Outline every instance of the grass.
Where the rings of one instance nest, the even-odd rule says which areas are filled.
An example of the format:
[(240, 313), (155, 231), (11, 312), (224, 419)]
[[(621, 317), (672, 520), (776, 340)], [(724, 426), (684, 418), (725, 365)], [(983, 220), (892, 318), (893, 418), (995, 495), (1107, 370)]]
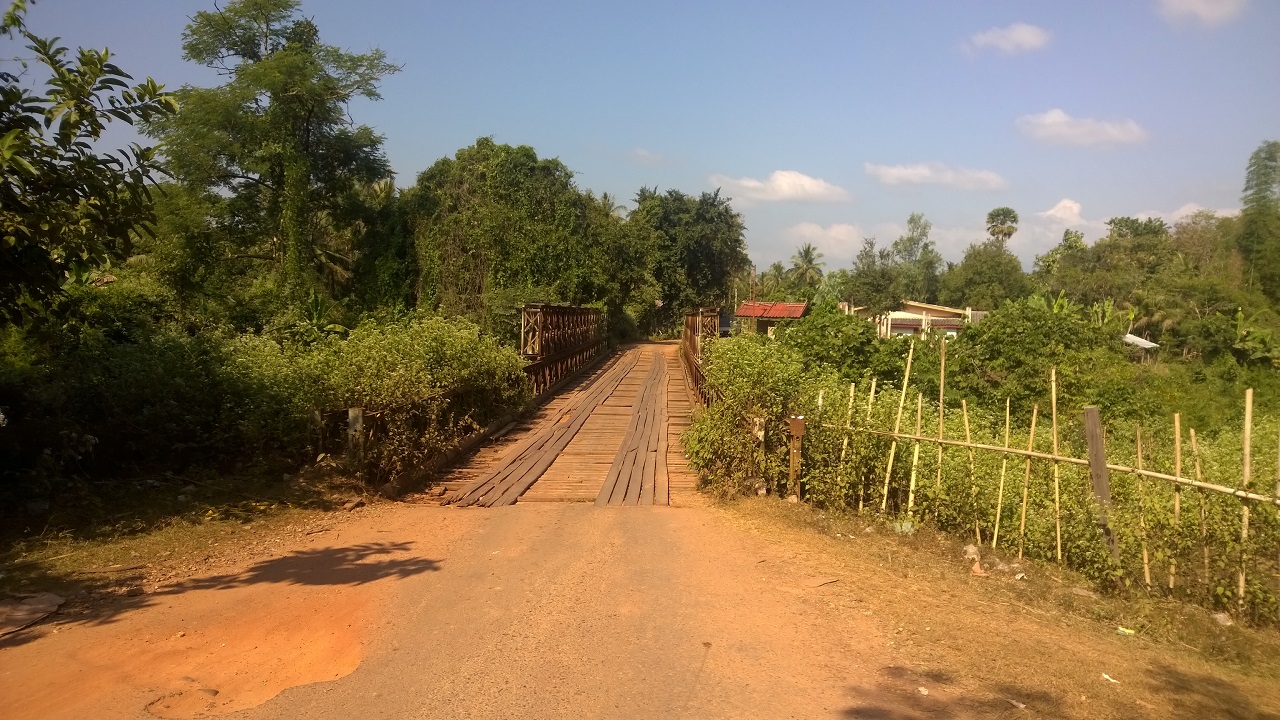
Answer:
[(283, 536), (303, 532), (324, 522), (331, 512), (349, 498), (364, 494), (365, 486), (334, 473), (331, 467), (320, 466), (300, 476), (224, 475), (203, 474), (142, 478), (84, 489), (61, 496), (49, 513), (39, 517), (19, 517), (5, 523), (12, 533), (0, 540), (0, 593), (17, 594), (46, 591), (71, 594), (128, 592), (144, 583), (154, 583), (189, 574), (200, 567), (284, 542)]

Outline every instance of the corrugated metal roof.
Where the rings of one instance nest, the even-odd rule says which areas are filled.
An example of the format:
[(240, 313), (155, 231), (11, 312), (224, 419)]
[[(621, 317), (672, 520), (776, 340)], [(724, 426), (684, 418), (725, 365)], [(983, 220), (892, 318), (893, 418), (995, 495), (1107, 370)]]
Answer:
[(1159, 347), (1159, 345), (1132, 334), (1127, 334), (1123, 337), (1123, 341), (1127, 344), (1135, 346), (1144, 349), (1154, 349)]
[(807, 303), (763, 302), (753, 302), (749, 301), (741, 304), (737, 310), (736, 315), (740, 317), (750, 317), (776, 319), (792, 319), (802, 317), (807, 307)]

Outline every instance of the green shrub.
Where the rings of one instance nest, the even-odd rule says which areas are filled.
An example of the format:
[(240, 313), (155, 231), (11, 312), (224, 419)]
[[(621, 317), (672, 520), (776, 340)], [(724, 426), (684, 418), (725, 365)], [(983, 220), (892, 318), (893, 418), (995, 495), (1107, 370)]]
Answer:
[[(138, 472), (182, 472), (193, 464), (257, 462), (294, 469), (314, 455), (313, 414), (345, 419), (345, 407), (364, 407), (372, 437), (359, 470), (372, 481), (383, 482), (413, 470), (470, 433), (523, 405), (530, 395), (520, 356), (466, 322), (419, 314), (392, 321), (367, 321), (348, 333), (294, 330), (283, 341), (253, 334), (223, 336), (211, 331), (192, 336), (176, 325), (131, 320), (131, 312), (117, 312), (118, 322), (89, 325), (52, 343), (17, 328), (0, 330), (0, 408), (6, 419), (0, 427), (0, 476), (7, 494), (53, 493), (69, 481), (110, 478)], [(331, 432), (332, 448), (341, 448), (341, 432)]]

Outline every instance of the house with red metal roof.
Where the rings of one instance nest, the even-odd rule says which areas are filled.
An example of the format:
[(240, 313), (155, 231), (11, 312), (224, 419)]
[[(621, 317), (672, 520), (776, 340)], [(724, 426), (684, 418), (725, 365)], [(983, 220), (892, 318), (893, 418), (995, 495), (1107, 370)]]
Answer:
[(808, 309), (808, 302), (768, 302), (748, 301), (742, 303), (737, 309), (736, 314), (743, 332), (764, 332), (772, 337), (774, 328), (781, 320), (790, 319), (797, 319), (803, 317)]

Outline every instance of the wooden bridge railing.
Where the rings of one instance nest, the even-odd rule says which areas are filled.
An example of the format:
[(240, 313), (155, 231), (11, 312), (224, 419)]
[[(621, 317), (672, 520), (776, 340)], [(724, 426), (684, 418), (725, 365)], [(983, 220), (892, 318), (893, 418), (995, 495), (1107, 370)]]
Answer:
[(705, 378), (701, 366), (704, 346), (707, 339), (717, 337), (719, 332), (719, 308), (701, 308), (686, 314), (681, 346), (683, 362), (689, 379), (700, 401), (705, 405), (709, 399), (708, 392), (705, 386)]
[(598, 309), (569, 306), (534, 304), (522, 308), (520, 352), (530, 363), (523, 369), (533, 385), (534, 396), (540, 395), (590, 363), (606, 350), (602, 312)]

